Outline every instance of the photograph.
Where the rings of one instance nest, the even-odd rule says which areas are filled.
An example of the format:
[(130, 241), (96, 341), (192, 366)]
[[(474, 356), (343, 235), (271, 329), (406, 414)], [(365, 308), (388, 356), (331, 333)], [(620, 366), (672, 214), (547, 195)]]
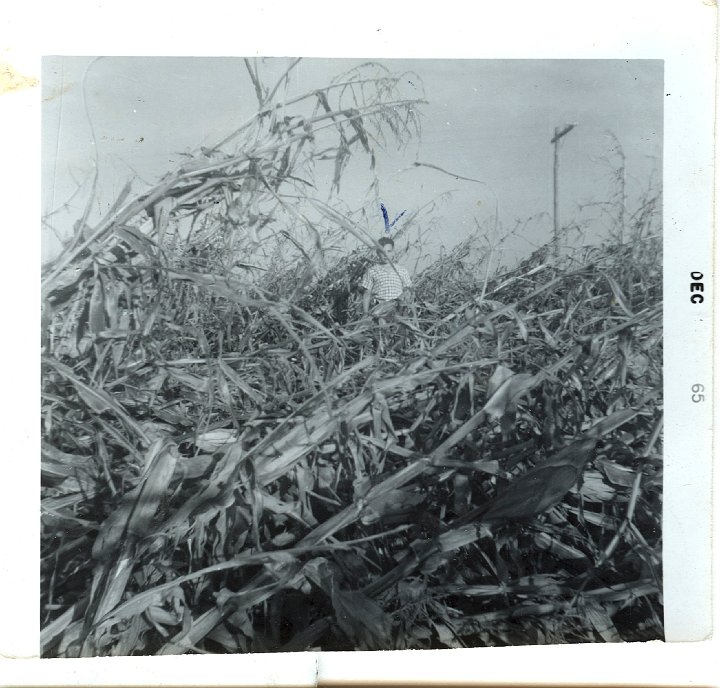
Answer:
[[(476, 648), (665, 641), (663, 584), (664, 362), (663, 190), (666, 62), (662, 59), (500, 59), (249, 57), (43, 55), (41, 82), (40, 620), (40, 657), (67, 658)], [(687, 394), (702, 395), (710, 381), (688, 379)]]

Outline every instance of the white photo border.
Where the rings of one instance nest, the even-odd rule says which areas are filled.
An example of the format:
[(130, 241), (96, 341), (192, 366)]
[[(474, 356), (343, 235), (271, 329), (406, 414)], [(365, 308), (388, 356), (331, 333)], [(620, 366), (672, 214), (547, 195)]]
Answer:
[[(2, 211), (10, 237), (1, 293), (7, 328), (3, 344), (7, 478), (0, 513), (2, 525), (0, 655), (0, 682), (15, 685), (161, 684), (184, 685), (314, 684), (318, 680), (432, 682), (472, 681), (678, 684), (717, 680), (710, 663), (718, 643), (710, 640), (715, 582), (711, 575), (712, 508), (712, 415), (714, 123), (716, 95), (716, 3), (708, 1), (659, 3), (642, 0), (610, 0), (597, 6), (563, 0), (552, 3), (447, 3), (423, 8), (374, 0), (354, 5), (325, 2), (224, 3), (214, 0), (188, 7), (128, 1), (70, 9), (65, 2), (50, 7), (31, 2), (4, 11), (4, 33), (11, 42), (0, 59), (21, 75), (39, 77), (41, 55), (246, 55), (336, 57), (663, 59), (665, 64), (664, 227), (665, 258), (664, 307), (665, 347), (664, 599), (667, 640), (692, 640), (701, 642), (501, 648), (420, 652), (357, 653), (67, 660), (9, 659), (37, 656), (39, 611), (38, 528), (39, 435), (37, 431), (39, 290), (39, 88), (31, 86), (0, 94), (4, 130), (0, 185), (7, 194)], [(703, 304), (690, 304), (691, 272), (702, 272), (707, 296)], [(690, 387), (699, 382), (709, 391), (704, 404), (692, 403)]]

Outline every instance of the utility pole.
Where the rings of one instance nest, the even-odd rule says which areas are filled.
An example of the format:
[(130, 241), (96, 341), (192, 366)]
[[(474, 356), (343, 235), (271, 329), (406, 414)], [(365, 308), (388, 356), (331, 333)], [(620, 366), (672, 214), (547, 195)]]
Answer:
[(559, 254), (559, 223), (558, 200), (558, 187), (559, 165), (558, 142), (561, 138), (567, 134), (577, 125), (575, 124), (567, 124), (562, 129), (555, 126), (554, 135), (550, 143), (554, 145), (553, 187), (553, 238), (554, 256), (557, 258)]

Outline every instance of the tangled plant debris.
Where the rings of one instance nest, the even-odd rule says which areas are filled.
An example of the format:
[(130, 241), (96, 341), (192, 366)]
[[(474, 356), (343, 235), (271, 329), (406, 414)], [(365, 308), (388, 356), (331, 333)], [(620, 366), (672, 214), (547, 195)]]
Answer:
[[(259, 101), (258, 114), (216, 147), (190, 158), (151, 189), (133, 197), (129, 186), (106, 217), (90, 228), (84, 216), (73, 239), (43, 273), (41, 651), (48, 658), (108, 655), (469, 647), (494, 645), (662, 639), (662, 280), (657, 196), (647, 197), (636, 214), (625, 213), (623, 241), (551, 259), (546, 246), (515, 268), (490, 274), (483, 268), (481, 239), (472, 237), (416, 275), (414, 309), (397, 314), (381, 334), (377, 318), (361, 315), (353, 288), (371, 259), (374, 241), (338, 199), (343, 172), (351, 157), (365, 158), (372, 173), (376, 150), (419, 134), (417, 102), (402, 97), (400, 78), (369, 64), (319, 91), (282, 101), (284, 79), (268, 89), (248, 62)], [(322, 164), (332, 165), (330, 198), (320, 200), (315, 173)], [(330, 253), (349, 233), (357, 239), (354, 250)]]

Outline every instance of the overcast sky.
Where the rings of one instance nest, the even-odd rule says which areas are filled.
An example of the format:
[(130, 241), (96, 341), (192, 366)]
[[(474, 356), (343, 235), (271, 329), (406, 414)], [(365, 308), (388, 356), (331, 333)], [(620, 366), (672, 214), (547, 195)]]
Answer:
[[(507, 247), (519, 256), (549, 238), (552, 225), (552, 136), (555, 127), (575, 122), (578, 126), (561, 141), (560, 219), (567, 223), (577, 216), (579, 204), (608, 200), (612, 188), (607, 158), (612, 155), (611, 131), (621, 143), (626, 157), (629, 203), (633, 203), (652, 178), (660, 184), (662, 164), (663, 65), (661, 61), (587, 60), (385, 60), (381, 62), (395, 72), (413, 71), (420, 79), (408, 76), (407, 95), (423, 88), (428, 104), (422, 107), (422, 140), (403, 151), (377, 156), (381, 198), (393, 213), (418, 208), (445, 191), (454, 192), (441, 211), (442, 229), (435, 242), (451, 246), (493, 215), (497, 204), (500, 222), (506, 229), (535, 216), (525, 233)], [(73, 195), (79, 184), (88, 180), (97, 154), (100, 178), (95, 213), (106, 210), (127, 180), (137, 177), (136, 191), (178, 166), (181, 154), (218, 141), (254, 112), (257, 100), (241, 58), (88, 58), (48, 57), (43, 62), (43, 214), (55, 213), (50, 220), (62, 235), (82, 213), (84, 194)], [(291, 72), (290, 95), (325, 86), (333, 77), (367, 60), (305, 59)], [(367, 165), (343, 182), (341, 193), (352, 207), (375, 203), (361, 195), (369, 182)], [(269, 83), (289, 65), (288, 59), (267, 60), (259, 67)], [(484, 183), (466, 182), (427, 168), (407, 169), (414, 161), (426, 162)], [(56, 254), (59, 244), (50, 231), (43, 231), (43, 259)], [(588, 227), (600, 234), (604, 225), (597, 208), (582, 215)], [(383, 219), (376, 208), (379, 232)], [(94, 143), (89, 119), (96, 130)]]

